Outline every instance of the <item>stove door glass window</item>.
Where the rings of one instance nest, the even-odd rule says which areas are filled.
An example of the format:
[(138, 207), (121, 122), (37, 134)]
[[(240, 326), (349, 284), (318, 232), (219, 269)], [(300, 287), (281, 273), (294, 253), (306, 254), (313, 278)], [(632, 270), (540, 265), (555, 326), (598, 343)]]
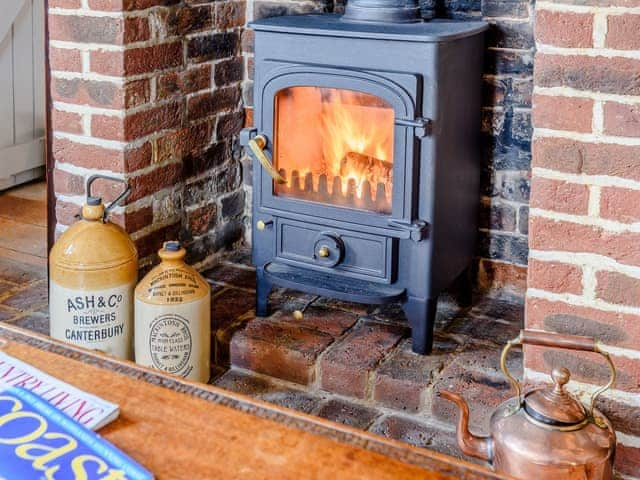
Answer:
[(275, 126), (274, 163), (281, 175), (286, 179), (286, 183), (274, 183), (274, 195), (386, 214), (390, 214), (392, 205), (394, 130), (394, 110), (387, 102), (373, 95), (344, 89), (297, 86), (278, 91), (275, 101)]

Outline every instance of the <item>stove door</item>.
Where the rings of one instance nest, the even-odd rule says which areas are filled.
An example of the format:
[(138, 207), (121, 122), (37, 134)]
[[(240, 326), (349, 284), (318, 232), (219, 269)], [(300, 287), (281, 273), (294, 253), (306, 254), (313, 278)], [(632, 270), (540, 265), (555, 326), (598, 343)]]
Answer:
[(256, 126), (266, 140), (264, 147), (272, 160), (272, 165), (256, 164), (255, 179), (260, 181), (258, 204), (278, 215), (284, 212), (392, 229), (401, 224), (410, 224), (414, 219), (413, 179), (418, 177), (414, 151), (419, 84), (419, 76), (404, 74), (378, 74), (307, 66), (289, 67), (272, 69), (262, 89), (261, 108), (257, 110)]
[(273, 193), (277, 196), (374, 212), (387, 215), (391, 213), (393, 185), (394, 110), (392, 105), (377, 96), (352, 90), (312, 86), (294, 86), (277, 91), (275, 98), (275, 112), (274, 165), (285, 181), (281, 183), (275, 183)]

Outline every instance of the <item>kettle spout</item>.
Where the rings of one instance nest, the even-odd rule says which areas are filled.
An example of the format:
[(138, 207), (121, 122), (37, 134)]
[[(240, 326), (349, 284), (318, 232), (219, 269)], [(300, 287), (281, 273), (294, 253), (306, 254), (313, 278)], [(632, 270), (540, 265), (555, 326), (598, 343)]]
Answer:
[(491, 441), (490, 437), (480, 437), (472, 434), (469, 430), (469, 409), (465, 400), (459, 395), (442, 389), (440, 396), (454, 403), (459, 407), (460, 411), (457, 427), (457, 442), (459, 447), (465, 455), (475, 457), (487, 461), (491, 461)]

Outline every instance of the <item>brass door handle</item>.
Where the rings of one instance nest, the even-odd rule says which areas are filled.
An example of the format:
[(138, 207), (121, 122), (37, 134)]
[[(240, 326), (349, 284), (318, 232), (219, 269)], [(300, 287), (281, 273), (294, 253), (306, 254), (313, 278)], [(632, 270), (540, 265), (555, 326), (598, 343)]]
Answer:
[(267, 157), (264, 152), (267, 144), (267, 140), (265, 136), (261, 135), (256, 135), (253, 139), (249, 140), (248, 145), (252, 152), (267, 172), (273, 179), (277, 183), (282, 184), (286, 183), (286, 179), (276, 170)]

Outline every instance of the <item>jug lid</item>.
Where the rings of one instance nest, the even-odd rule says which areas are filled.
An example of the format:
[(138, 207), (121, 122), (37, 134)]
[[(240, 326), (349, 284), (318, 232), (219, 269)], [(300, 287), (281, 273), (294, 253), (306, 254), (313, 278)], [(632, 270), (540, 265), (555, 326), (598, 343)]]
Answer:
[(187, 252), (182, 246), (179, 241), (168, 241), (163, 243), (163, 247), (158, 252), (159, 257), (163, 261), (182, 261), (185, 257)]
[(564, 368), (555, 368), (552, 372), (551, 376), (554, 382), (554, 386), (537, 389), (531, 392), (525, 396), (524, 403), (525, 412), (532, 418), (546, 425), (554, 427), (579, 427), (587, 418), (587, 413), (583, 404), (565, 390), (564, 386), (570, 380), (570, 373), (568, 369)]

